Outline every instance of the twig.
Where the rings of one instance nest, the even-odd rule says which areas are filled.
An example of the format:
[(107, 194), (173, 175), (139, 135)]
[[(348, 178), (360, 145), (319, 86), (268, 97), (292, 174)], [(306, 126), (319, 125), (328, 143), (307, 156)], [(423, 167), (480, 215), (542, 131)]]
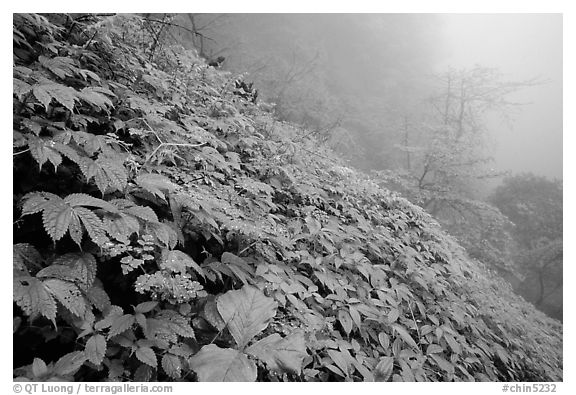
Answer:
[(411, 305), (411, 304), (410, 300), (408, 303), (411, 314), (414, 324), (415, 324), (419, 340), (419, 342), (418, 346), (421, 352), (422, 352), (421, 345), (420, 346), (421, 336), (420, 331), (417, 323), (415, 319)]
[(13, 157), (14, 156), (30, 151), (30, 148), (27, 149), (19, 152), (13, 153)]
[(249, 245), (245, 248), (241, 250), (238, 254), (238, 256), (239, 256), (257, 243), (257, 241), (255, 241)]

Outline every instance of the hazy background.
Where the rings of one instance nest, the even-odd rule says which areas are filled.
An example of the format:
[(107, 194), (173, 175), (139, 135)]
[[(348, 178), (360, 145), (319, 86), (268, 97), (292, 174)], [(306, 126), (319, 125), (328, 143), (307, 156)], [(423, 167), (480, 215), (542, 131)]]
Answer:
[(514, 96), (519, 101), (531, 103), (518, 108), (510, 125), (500, 124), (493, 120), (490, 125), (490, 130), (496, 144), (494, 154), (497, 167), (515, 172), (527, 171), (554, 178), (562, 178), (562, 14), (444, 14), (440, 17), (443, 24), (443, 35), (445, 55), (439, 67), (470, 67), (477, 64), (498, 68), (512, 78), (523, 79), (539, 76), (546, 82), (540, 86), (529, 88)]
[[(405, 120), (414, 130), (426, 123), (426, 100), (434, 91), (433, 75), (452, 69), (470, 69), (477, 65), (498, 69), (510, 82), (538, 78), (543, 83), (518, 91), (509, 99), (527, 104), (506, 110), (507, 120), (489, 113), (482, 117), (488, 137), (486, 153), (496, 160), (489, 165), (495, 170), (508, 170), (513, 173), (528, 172), (554, 178), (562, 178), (562, 14), (182, 14), (177, 22), (193, 28), (202, 35), (185, 38), (208, 58), (226, 57), (221, 68), (243, 74), (247, 80), (254, 81), (261, 99), (275, 102), (280, 117), (329, 134), (333, 147), (350, 159), (352, 165), (365, 170), (396, 169), (404, 156), (397, 147), (403, 143), (402, 130)], [(493, 179), (487, 185), (496, 185), (498, 181)], [(417, 138), (417, 133), (411, 129), (412, 138)]]

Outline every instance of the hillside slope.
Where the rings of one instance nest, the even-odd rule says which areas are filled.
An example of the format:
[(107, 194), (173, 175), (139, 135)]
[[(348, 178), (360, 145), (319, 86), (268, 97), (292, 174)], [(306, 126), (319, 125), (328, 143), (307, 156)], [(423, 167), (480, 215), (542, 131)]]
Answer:
[(562, 327), (514, 294), (507, 284), (487, 272), (481, 263), (470, 260), (424, 211), (384, 189), (364, 175), (345, 166), (335, 155), (318, 145), (306, 131), (278, 121), (252, 101), (253, 93), (231, 75), (208, 66), (195, 53), (160, 40), (159, 28), (134, 16), (86, 17), (15, 15), (14, 20), (14, 272), (14, 375), (19, 379), (131, 380), (234, 381), (388, 381), (562, 381)]

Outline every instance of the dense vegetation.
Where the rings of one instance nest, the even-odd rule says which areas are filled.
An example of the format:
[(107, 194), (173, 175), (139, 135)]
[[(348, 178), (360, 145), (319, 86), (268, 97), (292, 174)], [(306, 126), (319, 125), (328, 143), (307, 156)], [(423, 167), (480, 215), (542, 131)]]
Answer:
[(337, 156), (320, 145), (310, 132), (276, 120), (265, 105), (255, 105), (256, 92), (238, 77), (207, 65), (195, 52), (163, 41), (156, 24), (135, 16), (14, 15), (14, 23), (14, 303), (14, 377), (19, 380), (246, 381), (562, 381), (562, 326), (513, 293), (509, 285), (468, 255), (425, 211), (383, 188), (363, 174), (345, 166)]

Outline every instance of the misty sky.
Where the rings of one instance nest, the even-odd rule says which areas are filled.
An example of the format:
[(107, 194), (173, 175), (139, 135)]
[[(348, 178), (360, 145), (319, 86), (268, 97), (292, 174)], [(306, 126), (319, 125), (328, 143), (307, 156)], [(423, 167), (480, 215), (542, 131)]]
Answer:
[(496, 119), (491, 121), (489, 128), (497, 145), (495, 152), (496, 168), (516, 172), (529, 171), (543, 176), (562, 178), (562, 14), (443, 14), (440, 19), (444, 22), (444, 63), (439, 66), (468, 67), (478, 64), (484, 66), (498, 68), (512, 80), (522, 80), (538, 77), (548, 82), (540, 86), (531, 87), (514, 96), (514, 100), (531, 103), (517, 109), (510, 126)]

